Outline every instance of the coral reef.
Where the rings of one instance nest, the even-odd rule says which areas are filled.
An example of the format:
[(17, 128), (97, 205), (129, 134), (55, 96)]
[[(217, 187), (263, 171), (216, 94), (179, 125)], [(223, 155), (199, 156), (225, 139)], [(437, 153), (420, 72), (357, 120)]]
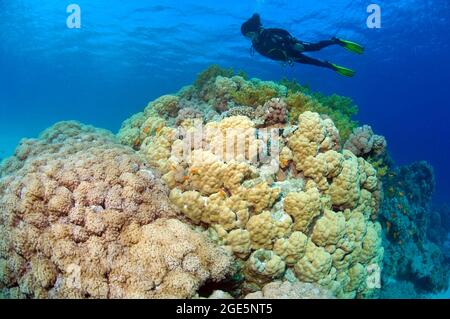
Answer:
[[(259, 299), (335, 299), (332, 293), (320, 286), (315, 284), (300, 282), (278, 281), (274, 281), (264, 285), (263, 289), (248, 294), (243, 298), (252, 300)], [(234, 299), (234, 297), (228, 293), (222, 290), (215, 290), (206, 298), (211, 299)], [(198, 298), (202, 297), (196, 296)]]
[(313, 284), (307, 283), (295, 282), (297, 283), (291, 283), (287, 281), (282, 282), (280, 281), (276, 281), (265, 285), (261, 291), (256, 292), (248, 294), (244, 299), (333, 299), (333, 295), (321, 287)]
[(183, 125), (185, 121), (191, 121), (197, 119), (202, 120), (203, 123), (203, 116), (202, 112), (199, 111), (194, 108), (190, 107), (186, 107), (181, 109), (180, 109), (177, 116), (175, 120), (175, 124), (178, 126)]
[[(376, 294), (377, 289), (369, 284), (373, 266), (380, 270), (384, 251), (381, 245), (381, 228), (376, 220), (380, 196), (380, 186), (375, 169), (366, 161), (347, 150), (341, 151), (341, 135), (330, 117), (306, 110), (297, 114), (297, 119), (293, 120), (286, 87), (279, 84), (235, 76), (225, 76), (216, 70), (212, 70), (210, 79), (204, 73), (195, 86), (183, 89), (178, 95), (178, 105), (189, 105), (189, 101), (202, 101), (210, 106), (185, 111), (206, 122), (203, 127), (199, 121), (175, 121), (170, 114), (158, 114), (153, 101), (145, 111), (143, 120), (136, 120), (136, 115), (125, 122), (118, 136), (122, 142), (137, 149), (151, 167), (162, 175), (162, 179), (170, 189), (170, 200), (193, 223), (219, 245), (223, 246), (235, 256), (242, 278), (231, 292), (233, 296), (243, 296), (248, 293), (260, 291), (265, 285), (277, 280), (287, 280), (292, 284), (305, 282), (320, 286), (340, 298), (370, 297)], [(138, 136), (152, 132), (137, 144), (121, 137), (127, 135), (126, 131), (140, 126)], [(157, 129), (143, 132), (143, 123), (166, 123)], [(218, 116), (208, 119), (206, 113), (217, 112)], [(326, 102), (330, 105), (340, 102), (334, 98)], [(288, 119), (297, 125), (286, 123)]]
[(210, 80), (219, 76), (226, 77), (231, 77), (235, 74), (234, 73), (233, 69), (224, 69), (220, 67), (221, 66), (215, 64), (210, 66), (199, 74), (198, 75), (196, 80), (194, 84), (194, 86), (200, 89), (204, 87), (207, 83)]
[[(213, 66), (200, 74), (194, 84), (150, 102), (143, 110), (124, 121), (117, 135), (75, 122), (60, 122), (43, 132), (39, 138), (22, 140), (14, 155), (0, 163), (0, 296), (11, 298), (204, 298), (218, 299), (239, 298), (368, 298), (421, 297), (426, 293), (446, 290), (449, 276), (450, 240), (447, 233), (450, 225), (450, 209), (444, 207), (432, 209), (430, 203), (434, 187), (434, 174), (428, 164), (421, 162), (394, 170), (386, 148), (386, 140), (366, 125), (359, 127), (352, 118), (358, 110), (350, 98), (315, 93), (293, 81), (262, 81)], [(382, 276), (381, 290), (377, 279)]]
[(45, 131), (39, 139), (23, 140), (12, 158), (3, 163), (0, 184), (0, 293), (3, 297), (18, 298), (185, 298), (194, 296), (199, 287), (207, 281), (220, 281), (229, 273), (232, 260), (230, 255), (187, 224), (177, 219), (179, 215), (176, 209), (169, 203), (167, 191), (158, 178), (132, 149), (119, 144), (111, 133), (74, 122), (61, 122)]
[(353, 131), (344, 145), (344, 149), (350, 150), (357, 156), (366, 158), (370, 156), (375, 157), (383, 156), (386, 152), (387, 143), (384, 137), (379, 135), (374, 134), (371, 127), (367, 125), (364, 125), (353, 130)]
[(286, 123), (287, 119), (287, 106), (286, 102), (282, 99), (278, 98), (273, 98), (266, 102), (263, 106), (264, 112), (267, 113), (263, 123), (267, 126), (278, 124), (282, 124)]
[(417, 292), (412, 282), (400, 280), (400, 281), (389, 279), (388, 281), (383, 283), (383, 289), (381, 290), (379, 298), (384, 299), (421, 299), (426, 297), (418, 293)]
[[(387, 283), (394, 281), (409, 281), (409, 284), (393, 286), (398, 290), (404, 287), (403, 295), (414, 297), (421, 294), (441, 291), (448, 288), (450, 264), (446, 259), (443, 246), (432, 242), (429, 237), (430, 227), (434, 228), (431, 204), (431, 198), (434, 188), (434, 176), (432, 168), (425, 162), (417, 162), (408, 166), (404, 166), (391, 171), (384, 180), (385, 197), (380, 212), (380, 221), (383, 225), (385, 254), (383, 281)], [(384, 292), (389, 295), (392, 292)]]
[(299, 84), (294, 80), (291, 81), (284, 79), (279, 82), (289, 90), (286, 98), (290, 115), (290, 120), (294, 123), (300, 114), (306, 111), (313, 111), (327, 116), (332, 120), (339, 131), (340, 136), (343, 142), (345, 142), (357, 125), (356, 121), (352, 120), (352, 117), (358, 113), (358, 108), (350, 98), (341, 96), (334, 94), (330, 96), (327, 96), (320, 93), (314, 93), (308, 88)]
[(241, 106), (235, 107), (223, 113), (222, 114), (222, 118), (236, 116), (245, 116), (252, 120), (256, 127), (270, 127), (278, 125), (283, 126), (283, 124), (287, 122), (287, 105), (283, 99), (279, 98), (273, 98), (261, 105), (255, 108), (247, 106)]
[(446, 204), (442, 204), (432, 208), (429, 219), (427, 230), (427, 235), (430, 240), (438, 245), (442, 250), (448, 262), (450, 262), (450, 207)]
[(378, 178), (382, 178), (387, 175), (393, 166), (392, 161), (387, 151), (387, 144), (386, 139), (382, 136), (374, 134), (371, 127), (365, 124), (364, 126), (355, 128), (350, 135), (344, 145), (344, 149), (349, 150), (356, 155), (365, 159), (376, 169)]
[(279, 83), (264, 81), (255, 78), (249, 79), (242, 73), (235, 75), (232, 69), (223, 69), (214, 64), (199, 75), (194, 85), (185, 87), (176, 94), (163, 96), (149, 103), (143, 112), (134, 115), (124, 122), (118, 136), (121, 142), (138, 150), (145, 139), (158, 133), (159, 129), (164, 126), (179, 126), (186, 119), (190, 120), (202, 118), (206, 122), (217, 121), (226, 117), (237, 116), (245, 116), (251, 119), (256, 127), (265, 127), (273, 125), (283, 124), (288, 120), (295, 125), (299, 115), (307, 111), (316, 112), (331, 119), (338, 130), (341, 141), (344, 143), (358, 124), (351, 118), (357, 114), (358, 109), (351, 99), (337, 95), (327, 96), (317, 93), (313, 93), (293, 81), (284, 80)]

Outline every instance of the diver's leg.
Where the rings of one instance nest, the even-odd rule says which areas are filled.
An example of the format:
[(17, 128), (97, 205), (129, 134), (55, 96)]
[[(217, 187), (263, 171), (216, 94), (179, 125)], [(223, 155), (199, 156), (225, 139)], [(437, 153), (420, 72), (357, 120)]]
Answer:
[(313, 65), (330, 69), (336, 72), (341, 75), (348, 77), (352, 77), (355, 75), (355, 71), (352, 70), (329, 62), (316, 59), (309, 57), (300, 53), (299, 53), (294, 56), (290, 58), (293, 62), (305, 64)]
[(322, 67), (328, 68), (334, 70), (335, 70), (335, 68), (332, 63), (313, 58), (310, 57), (302, 54), (297, 54), (293, 57), (291, 57), (292, 61), (297, 63), (306, 64)]
[(315, 43), (302, 42), (300, 43), (304, 49), (303, 51), (306, 52), (310, 52), (322, 50), (322, 49), (333, 45), (337, 45), (340, 44), (338, 39), (332, 38), (334, 39), (328, 40), (326, 40)]

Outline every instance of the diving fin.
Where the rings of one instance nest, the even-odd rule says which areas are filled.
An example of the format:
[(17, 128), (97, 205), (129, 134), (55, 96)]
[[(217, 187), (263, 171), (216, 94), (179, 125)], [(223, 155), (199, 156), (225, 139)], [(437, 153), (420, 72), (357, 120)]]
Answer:
[(359, 54), (363, 54), (364, 50), (364, 47), (359, 44), (355, 42), (350, 41), (341, 39), (337, 39), (339, 40), (339, 44), (347, 50), (354, 53)]
[(348, 77), (352, 77), (354, 76), (356, 72), (350, 69), (336, 65), (337, 64), (332, 64), (332, 67), (333, 65), (335, 71), (339, 74)]

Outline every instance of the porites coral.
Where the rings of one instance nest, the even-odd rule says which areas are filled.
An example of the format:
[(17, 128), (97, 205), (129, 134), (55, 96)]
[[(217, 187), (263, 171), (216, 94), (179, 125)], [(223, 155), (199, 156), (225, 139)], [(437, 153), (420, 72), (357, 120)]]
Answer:
[[(179, 94), (181, 105), (190, 105), (204, 114), (205, 125), (199, 133), (190, 121), (175, 123), (172, 118), (166, 118), (166, 129), (187, 132), (166, 143), (144, 143), (141, 152), (163, 154), (163, 162), (171, 163), (165, 170), (154, 164), (171, 190), (170, 199), (185, 215), (212, 239), (235, 255), (244, 278), (241, 289), (255, 291), (276, 278), (307, 281), (326, 287), (336, 296), (349, 298), (367, 296), (373, 289), (366, 286), (365, 280), (369, 275), (368, 267), (373, 264), (379, 265), (383, 254), (376, 225), (377, 206), (380, 198), (378, 180), (375, 169), (367, 162), (347, 150), (341, 151), (341, 138), (346, 138), (355, 125), (350, 117), (357, 111), (351, 100), (336, 96), (330, 98), (293, 91), (282, 85), (223, 74), (218, 74)], [(211, 117), (205, 115), (212, 109), (222, 114)], [(198, 108), (192, 105), (199, 101), (210, 106)], [(160, 152), (158, 147), (164, 144), (165, 152)], [(266, 127), (274, 131), (268, 137)], [(288, 114), (291, 124), (284, 123)]]

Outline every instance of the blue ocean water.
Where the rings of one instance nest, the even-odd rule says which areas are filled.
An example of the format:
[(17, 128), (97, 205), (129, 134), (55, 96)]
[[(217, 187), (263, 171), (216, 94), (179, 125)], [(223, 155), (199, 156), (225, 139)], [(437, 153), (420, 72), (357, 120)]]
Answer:
[[(197, 0), (167, 1), (89, 1), (85, 0), (63, 1), (1, 0), (0, 6), (0, 158), (11, 154), (20, 138), (34, 136), (57, 120), (73, 119), (114, 130), (118, 129), (123, 119), (140, 110), (150, 100), (160, 95), (176, 91), (182, 86), (191, 83), (198, 72), (213, 63), (244, 70), (252, 76), (274, 81), (285, 76), (310, 85), (313, 90), (349, 96), (360, 106), (359, 121), (372, 125), (376, 132), (386, 136), (392, 156), (400, 164), (422, 159), (429, 161), (435, 168), (437, 184), (435, 200), (448, 201), (450, 193), (449, 139), (450, 133), (448, 91), (450, 80), (450, 49), (448, 32), (450, 12), (449, 2), (428, 0), (376, 1), (382, 10), (382, 29), (369, 29), (366, 25), (368, 1), (290, 1), (276, 0), (228, 1), (224, 2)], [(240, 24), (255, 12), (260, 12), (264, 25), (285, 28), (302, 40), (311, 41), (325, 39), (336, 34), (364, 43), (368, 51), (362, 56), (354, 56), (339, 48), (327, 49), (314, 55), (357, 69), (358, 75), (353, 79), (340, 77), (330, 71), (308, 66), (283, 67), (259, 56), (249, 56), (249, 43), (240, 35)], [(81, 29), (70, 29), (66, 25), (66, 6), (73, 2), (81, 7)]]

